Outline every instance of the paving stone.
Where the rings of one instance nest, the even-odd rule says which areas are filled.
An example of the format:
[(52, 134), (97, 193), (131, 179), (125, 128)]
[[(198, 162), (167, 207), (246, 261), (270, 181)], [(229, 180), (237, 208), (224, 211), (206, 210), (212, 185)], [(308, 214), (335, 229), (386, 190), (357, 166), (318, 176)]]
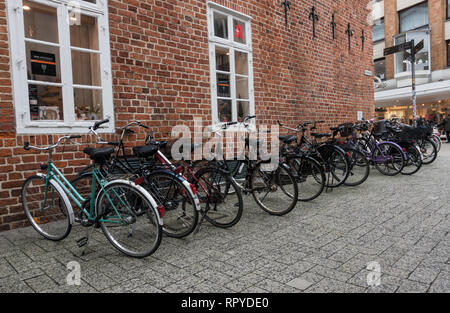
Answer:
[(297, 278), (287, 283), (287, 285), (296, 288), (303, 291), (304, 290), (305, 290), (311, 286), (313, 285), (313, 283), (300, 278)]
[(402, 284), (397, 291), (399, 293), (422, 293), (427, 292), (428, 288), (429, 290), (429, 285), (409, 280), (404, 280)]
[[(202, 224), (198, 233), (182, 239), (164, 237), (161, 246), (155, 254), (145, 259), (128, 258), (113, 248), (100, 230), (92, 230), (90, 243), (85, 256), (74, 242), (85, 235), (85, 228), (75, 226), (67, 240), (59, 242), (47, 241), (30, 227), (0, 233), (0, 292), (192, 292), (197, 293), (220, 292), (230, 293), (245, 292), (361, 292), (374, 293), (397, 292), (450, 292), (450, 195), (446, 187), (450, 181), (450, 146), (443, 147), (436, 162), (424, 168), (413, 176), (386, 177), (374, 170), (366, 183), (355, 188), (338, 188), (309, 203), (302, 203), (287, 216), (276, 218), (259, 209), (251, 196), (244, 196), (245, 208), (241, 221), (231, 229), (218, 229), (206, 223)], [(82, 286), (68, 286), (66, 280), (68, 272), (66, 265), (72, 261), (80, 262), (82, 274)], [(367, 285), (368, 265), (372, 261), (381, 265), (381, 286)]]

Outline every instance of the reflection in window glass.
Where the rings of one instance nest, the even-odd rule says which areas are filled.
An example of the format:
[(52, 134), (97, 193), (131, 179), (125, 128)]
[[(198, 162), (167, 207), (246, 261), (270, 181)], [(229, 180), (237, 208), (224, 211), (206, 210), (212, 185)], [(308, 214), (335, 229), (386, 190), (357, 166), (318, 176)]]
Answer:
[(385, 29), (384, 18), (376, 21), (374, 21), (373, 30), (373, 40), (374, 42), (384, 40), (385, 38)]
[(217, 96), (220, 97), (227, 97), (227, 98), (231, 97), (230, 82), (230, 75), (217, 73)]
[(405, 10), (399, 13), (400, 25), (400, 33), (406, 32), (410, 30), (417, 29), (421, 27), (429, 24), (428, 13), (428, 2), (417, 5), (411, 8)]
[(81, 14), (81, 15), (72, 17), (78, 20), (72, 22), (70, 28), (70, 36), (71, 46), (75, 47), (79, 47), (94, 50), (99, 50), (98, 41), (98, 33), (97, 20), (96, 18)]
[(29, 96), (30, 114), (30, 120), (39, 120), (58, 121), (63, 120), (63, 110), (62, 91), (61, 87), (39, 85), (29, 84), (28, 87)]
[(450, 67), (450, 41), (447, 41), (447, 66)]
[(214, 15), (214, 33), (216, 37), (225, 38), (223, 39), (228, 39), (228, 19), (226, 15), (223, 15), (219, 13), (215, 12)]
[(61, 82), (60, 59), (59, 48), (57, 47), (49, 46), (32, 42), (26, 42), (25, 46), (26, 50), (27, 62), (27, 73), (28, 79), (47, 82), (59, 83)]
[(56, 8), (51, 7), (33, 2), (27, 1), (23, 1), (24, 29), (26, 39), (27, 38), (43, 41), (54, 43), (58, 43), (58, 31), (57, 12)]
[(248, 53), (241, 52), (237, 51), (235, 51), (235, 70), (236, 74), (244, 75), (248, 75)]
[(250, 114), (250, 103), (247, 101), (238, 101), (237, 103), (238, 117), (239, 121), (243, 121), (243, 118), (249, 116)]
[[(430, 36), (428, 32), (424, 31), (417, 32), (412, 32), (405, 34), (399, 36), (395, 38), (395, 45), (399, 44), (413, 40), (415, 41), (415, 46), (416, 46), (423, 41), (423, 48), (416, 53), (416, 58), (415, 67), (417, 71), (430, 70), (431, 66), (430, 65), (429, 42)], [(396, 65), (396, 73), (407, 72), (411, 71), (411, 58), (410, 51), (408, 50), (405, 52), (400, 52), (395, 55)]]
[(233, 21), (234, 37), (234, 41), (242, 44), (246, 44), (245, 23), (234, 19)]
[(73, 83), (79, 85), (97, 86), (101, 86), (100, 67), (100, 55), (98, 54), (81, 52), (79, 51), (72, 51), (72, 67), (77, 70), (72, 71), (73, 79)]
[(244, 77), (241, 77), (237, 76), (236, 79), (236, 99), (245, 99), (245, 100), (249, 99), (249, 95), (248, 78)]
[(386, 62), (384, 57), (383, 59), (379, 59), (374, 61), (375, 75), (377, 77), (384, 81), (386, 80)]
[(75, 113), (77, 120), (103, 120), (102, 101), (102, 90), (97, 90), (74, 88)]
[(218, 46), (216, 46), (216, 69), (220, 71), (230, 72), (230, 54), (229, 50)]
[(219, 121), (222, 122), (231, 122), (232, 120), (232, 102), (233, 101), (229, 100), (218, 99), (218, 109)]

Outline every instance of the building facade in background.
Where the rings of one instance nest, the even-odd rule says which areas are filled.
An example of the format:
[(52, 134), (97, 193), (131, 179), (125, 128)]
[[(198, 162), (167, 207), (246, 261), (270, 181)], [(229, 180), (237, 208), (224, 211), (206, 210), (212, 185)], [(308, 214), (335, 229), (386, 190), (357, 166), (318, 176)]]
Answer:
[(374, 1), (375, 24), (373, 28), (375, 79), (375, 103), (377, 115), (385, 118), (396, 117), (401, 118), (406, 122), (411, 122), (413, 116), (411, 82), (411, 63), (408, 51), (384, 57), (382, 52), (385, 48), (406, 42), (414, 39), (416, 45), (420, 44), (421, 49), (416, 54), (417, 113), (417, 115), (435, 122), (440, 122), (444, 113), (450, 113), (450, 0), (384, 0), (382, 1)]
[[(40, 163), (46, 161), (47, 155), (23, 150), (23, 142), (28, 141), (35, 145), (45, 145), (55, 141), (61, 134), (85, 134), (94, 121), (109, 118), (111, 122), (102, 130), (106, 139), (116, 138), (115, 129), (137, 119), (152, 127), (158, 139), (167, 138), (174, 126), (184, 124), (192, 127), (195, 119), (203, 119), (205, 125), (238, 120), (243, 116), (257, 114), (257, 124), (274, 125), (278, 119), (291, 126), (307, 120), (327, 120), (325, 125), (357, 120), (358, 113), (371, 118), (374, 113), (373, 93), (371, 28), (366, 21), (370, 11), (366, 3), (359, 0), (321, 1), (292, 1), (286, 17), (282, 1), (262, 0), (182, 0), (167, 1), (145, 0), (87, 0), (83, 1), (49, 0), (0, 0), (0, 231), (25, 226), (25, 218), (20, 200), (20, 192), (23, 181), (38, 170)], [(82, 152), (83, 146), (69, 146), (54, 155), (55, 162), (69, 178), (90, 162)], [(142, 132), (127, 137), (129, 145), (142, 144), (146, 134)], [(309, 16), (314, 5), (319, 18), (315, 25), (316, 38), (313, 37), (313, 24)], [(331, 23), (334, 13), (336, 23), (334, 39)], [(84, 136), (81, 142), (93, 141)]]

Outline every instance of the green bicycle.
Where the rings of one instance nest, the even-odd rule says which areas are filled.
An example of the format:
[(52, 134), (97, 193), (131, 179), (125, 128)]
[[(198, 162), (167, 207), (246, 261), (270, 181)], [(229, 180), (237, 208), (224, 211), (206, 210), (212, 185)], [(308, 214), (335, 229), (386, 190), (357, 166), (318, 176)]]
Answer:
[[(89, 155), (95, 164), (90, 185), (90, 197), (84, 198), (70, 183), (52, 161), (52, 153), (63, 141), (81, 138), (81, 136), (66, 136), (58, 139), (57, 144), (44, 148), (35, 147), (26, 142), (23, 149), (28, 150), (49, 151), (48, 163), (41, 166), (41, 170), (46, 171), (29, 177), (24, 183), (22, 189), (22, 202), (25, 213), (33, 228), (42, 236), (53, 241), (60, 241), (68, 236), (75, 221), (85, 227), (95, 226), (100, 227), (107, 238), (114, 247), (123, 253), (131, 257), (142, 258), (150, 255), (158, 249), (162, 238), (162, 222), (163, 209), (158, 207), (152, 196), (143, 188), (134, 182), (124, 179), (107, 180), (106, 175), (100, 171), (101, 165), (108, 160), (113, 152), (113, 148), (103, 148), (97, 149), (87, 148), (83, 151)], [(80, 248), (88, 243), (89, 238), (86, 237), (79, 241)], [(75, 219), (72, 202), (77, 206), (77, 217)]]

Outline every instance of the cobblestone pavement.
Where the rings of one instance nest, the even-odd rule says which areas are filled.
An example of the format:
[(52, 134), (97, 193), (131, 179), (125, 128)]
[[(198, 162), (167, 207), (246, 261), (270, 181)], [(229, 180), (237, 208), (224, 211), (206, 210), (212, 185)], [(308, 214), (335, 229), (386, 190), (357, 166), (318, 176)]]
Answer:
[[(0, 233), (0, 292), (191, 292), (195, 293), (214, 292), (403, 292), (450, 292), (450, 144), (443, 144), (443, 149), (436, 163), (425, 167), (415, 176), (384, 177), (374, 169), (365, 185), (355, 188), (344, 188), (325, 194), (313, 202), (299, 205), (291, 214), (283, 217), (270, 216), (258, 208), (250, 197), (245, 198), (246, 206), (242, 220), (234, 228), (227, 230), (216, 229), (203, 223), (200, 232), (182, 240), (164, 238), (159, 249), (154, 255), (143, 260), (131, 259), (114, 250), (100, 231), (95, 229), (88, 255), (82, 257), (75, 241), (83, 236), (84, 230), (76, 227), (65, 241), (56, 243), (42, 239), (32, 228)], [(66, 266), (71, 260), (81, 263), (82, 284), (78, 287), (67, 286), (66, 278), (69, 272)], [(372, 273), (367, 269), (369, 262), (378, 262), (381, 267), (381, 286), (369, 288), (367, 277)]]

